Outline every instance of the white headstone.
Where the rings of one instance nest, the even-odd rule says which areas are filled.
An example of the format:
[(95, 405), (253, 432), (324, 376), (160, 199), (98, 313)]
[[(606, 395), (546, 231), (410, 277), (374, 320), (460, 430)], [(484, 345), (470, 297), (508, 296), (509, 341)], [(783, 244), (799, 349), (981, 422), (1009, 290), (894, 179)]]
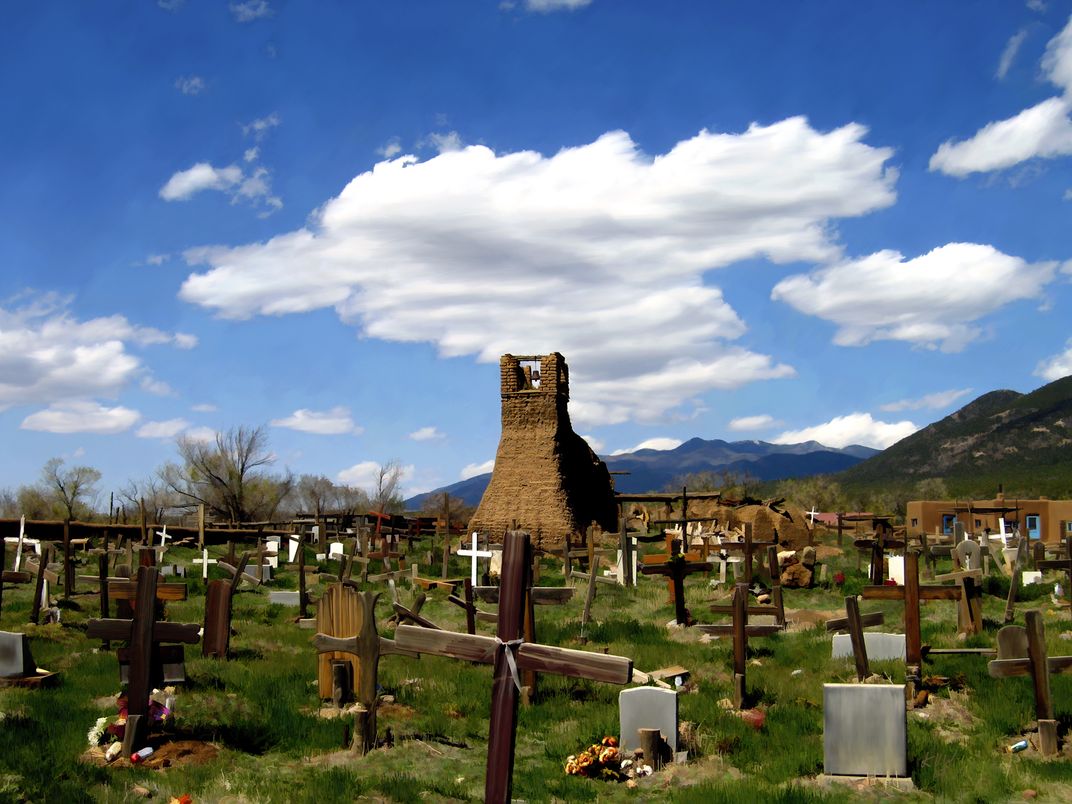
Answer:
[(344, 545), (340, 542), (332, 542), (329, 546), (327, 555), (328, 559), (338, 559), (344, 557)]
[[(894, 660), (905, 661), (906, 653), (906, 643), (904, 634), (873, 632), (863, 632), (865, 649), (869, 660)], [(832, 659), (852, 658), (853, 654), (850, 635), (846, 634), (834, 634), (832, 645)]]
[(296, 591), (269, 591), (269, 603), (290, 606), (300, 606), (300, 592)]
[(1024, 585), (1041, 583), (1042, 577), (1042, 571), (1025, 571), (1027, 570), (1021, 572), (1021, 580)]
[(0, 631), (0, 678), (20, 678), (36, 674), (36, 666), (30, 652), (29, 640), (26, 634)]
[(500, 577), (501, 575), (503, 559), (503, 552), (500, 550), (492, 550), (489, 565), (489, 576), (494, 577)]
[(824, 684), (824, 769), (826, 774), (833, 775), (902, 777), (907, 775), (907, 729), (904, 685)]
[(889, 555), (888, 558), (888, 577), (896, 582), (900, 586), (904, 586), (904, 556)]
[(620, 731), (620, 744), (624, 755), (630, 750), (639, 747), (637, 729), (658, 728), (673, 752), (677, 752), (678, 720), (678, 695), (676, 691), (652, 687), (638, 687), (624, 690), (619, 695)]

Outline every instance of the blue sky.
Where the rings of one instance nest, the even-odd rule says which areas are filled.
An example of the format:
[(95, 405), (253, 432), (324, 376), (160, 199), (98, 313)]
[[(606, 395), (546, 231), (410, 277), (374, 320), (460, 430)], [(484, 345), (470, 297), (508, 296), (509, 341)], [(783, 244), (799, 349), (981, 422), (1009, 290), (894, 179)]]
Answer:
[(5, 452), (0, 487), (29, 482), (53, 455), (98, 467), (112, 489), (174, 457), (176, 436), (205, 437), (236, 424), (267, 425), (279, 466), (364, 485), (371, 465), (395, 459), (407, 468), (407, 491), (424, 491), (474, 473), (493, 458), (499, 435), (498, 355), (562, 351), (571, 367), (573, 425), (602, 453), (699, 437), (887, 445), (991, 389), (1027, 390), (1072, 372), (1072, 343), (1065, 313), (1072, 296), (1072, 2), (886, 3), (631, 2), (624, 0), (322, 2), (169, 0), (87, 3), (71, 1), (8, 7), (0, 34), (3, 181), (0, 185), (0, 426)]

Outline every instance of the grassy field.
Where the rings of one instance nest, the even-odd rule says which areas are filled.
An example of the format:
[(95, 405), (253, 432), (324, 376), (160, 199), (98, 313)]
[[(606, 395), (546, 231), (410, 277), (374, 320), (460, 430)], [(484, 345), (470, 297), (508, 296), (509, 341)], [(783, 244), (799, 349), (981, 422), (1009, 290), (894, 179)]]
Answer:
[[(63, 610), (63, 625), (29, 626), (30, 588), (6, 587), (0, 629), (28, 632), (38, 666), (63, 672), (62, 685), (49, 690), (0, 689), (0, 801), (136, 801), (142, 786), (158, 801), (188, 793), (196, 801), (287, 802), (481, 800), (490, 698), (490, 668), (445, 659), (386, 656), (380, 662), (380, 684), (396, 701), (380, 708), (380, 737), (390, 729), (395, 745), (356, 758), (343, 748), (345, 720), (319, 718), (312, 633), (293, 624), (296, 610), (268, 604), (265, 591), (245, 589), (236, 596), (232, 661), (202, 660), (198, 646), (186, 648), (188, 683), (178, 689), (176, 736), (213, 742), (220, 749), (217, 759), (160, 771), (137, 768), (100, 768), (81, 760), (95, 719), (113, 712), (119, 682), (115, 656), (84, 636), (84, 623), (98, 610), (95, 595), (78, 596)], [(513, 796), (529, 801), (851, 801), (866, 795), (897, 797), (904, 795), (820, 788), (813, 779), (822, 772), (822, 683), (855, 680), (851, 662), (830, 659), (830, 639), (823, 629), (793, 626), (786, 634), (751, 641), (748, 686), (756, 705), (766, 710), (766, 725), (757, 732), (718, 703), (731, 695), (731, 641), (702, 641), (699, 631), (666, 628), (673, 615), (664, 582), (644, 577), (636, 591), (599, 585), (587, 648), (630, 656), (641, 671), (678, 663), (691, 670), (693, 688), (680, 697), (680, 718), (695, 725), (689, 762), (644, 780), (635, 788), (565, 776), (564, 759), (617, 730), (617, 686), (542, 676), (536, 703), (520, 712)], [(1072, 754), (1045, 761), (1032, 751), (1006, 755), (1001, 749), (1032, 728), (1034, 710), (1030, 679), (991, 680), (983, 658), (938, 657), (923, 668), (926, 676), (947, 676), (953, 683), (938, 687), (928, 707), (909, 713), (909, 762), (917, 792), (905, 798), (944, 801), (1022, 801), (1022, 790), (1036, 790), (1041, 800), (1072, 800)], [(846, 586), (785, 591), (787, 611), (834, 613), (865, 581), (853, 555), (828, 559), (830, 577), (842, 570)], [(537, 607), (537, 636), (541, 642), (578, 648), (583, 588), (567, 606)], [(1069, 611), (1051, 606), (1047, 586), (1029, 591), (1037, 599), (1017, 606), (1017, 623), (1030, 606), (1044, 609), (1050, 656), (1071, 652)], [(924, 603), (923, 642), (938, 646), (963, 646), (956, 639), (953, 603)], [(984, 600), (987, 632), (967, 644), (991, 646), (1004, 609), (1003, 582), (995, 578)], [(709, 622), (705, 604), (728, 599), (728, 592), (710, 589), (703, 576), (692, 576), (686, 583), (689, 606), (699, 622)], [(198, 578), (189, 580), (189, 601), (168, 605), (168, 620), (202, 622), (204, 588)], [(422, 613), (445, 627), (464, 630), (464, 614), (433, 591)], [(1062, 735), (1072, 723), (1072, 678), (1054, 676), (1053, 693)], [(889, 630), (900, 630), (900, 604), (863, 601), (863, 611), (886, 610)], [(897, 663), (874, 664), (872, 669), (902, 683), (905, 669)], [(284, 569), (268, 587), (296, 588), (296, 576)], [(561, 576), (548, 560), (540, 584), (561, 585)], [(175, 548), (167, 561), (187, 564), (194, 552)], [(386, 637), (389, 608), (382, 599), (377, 616)]]

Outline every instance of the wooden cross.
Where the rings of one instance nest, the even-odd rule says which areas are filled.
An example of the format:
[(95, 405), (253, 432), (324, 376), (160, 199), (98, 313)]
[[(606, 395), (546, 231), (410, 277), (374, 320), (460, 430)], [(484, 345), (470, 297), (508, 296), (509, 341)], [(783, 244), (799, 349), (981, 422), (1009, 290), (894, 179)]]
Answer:
[(775, 531), (775, 540), (768, 542), (753, 542), (753, 524), (747, 521), (744, 525), (744, 531), (742, 541), (738, 542), (730, 542), (723, 540), (719, 546), (721, 552), (729, 551), (742, 552), (744, 561), (744, 583), (750, 584), (752, 580), (753, 568), (753, 555), (756, 551), (773, 546), (777, 549), (777, 531)]
[[(963, 569), (935, 576), (935, 580), (940, 582), (952, 580), (956, 582), (960, 590), (958, 610), (958, 633), (977, 634), (983, 630), (982, 613), (982, 568), (973, 569)], [(963, 542), (960, 544), (975, 544), (972, 542)], [(978, 560), (978, 551), (975, 558)]]
[(124, 752), (128, 755), (141, 746), (145, 740), (150, 693), (153, 687), (160, 682), (160, 643), (178, 643), (195, 644), (199, 639), (199, 625), (156, 621), (155, 602), (159, 595), (157, 569), (153, 567), (140, 567), (134, 595), (135, 606), (133, 619), (96, 619), (88, 621), (86, 633), (88, 637), (110, 640), (126, 640), (128, 644), (129, 667), (127, 693), (128, 720), (124, 737)]
[(1010, 583), (1004, 615), (1004, 621), (1007, 625), (1013, 621), (1015, 614), (1014, 608), (1019, 586), (1022, 581), (1022, 569), (1024, 557), (1024, 553), (1026, 549), (1026, 543), (1022, 541), (1017, 552), (1011, 568), (1009, 569), (1010, 577)]
[(1033, 679), (1036, 711), (1040, 741), (1040, 752), (1045, 756), (1057, 754), (1057, 722), (1054, 718), (1054, 710), (1050, 687), (1050, 673), (1072, 673), (1072, 656), (1048, 657), (1042, 615), (1039, 610), (1031, 610), (1025, 614), (1026, 628), (1015, 626), (1004, 626), (998, 633), (998, 659), (988, 662), (989, 675), (996, 678), (1030, 675)]
[(59, 576), (47, 569), (52, 557), (54, 547), (50, 545), (44, 548), (43, 553), (38, 559), (36, 564), (29, 560), (25, 564), (36, 576), (35, 591), (30, 616), (30, 623), (39, 624), (40, 618), (40, 612), (42, 605), (48, 606), (49, 589), (48, 584), (57, 582)]
[(463, 583), (463, 597), (459, 598), (454, 592), (447, 597), (448, 601), (462, 608), (466, 613), (466, 628), (468, 634), (475, 634), (476, 620), (493, 623), (499, 621), (496, 613), (482, 611), (476, 607), (474, 599), (474, 588), (471, 584), (470, 579), (466, 578)]
[(378, 633), (375, 618), (375, 604), (381, 593), (367, 592), (358, 593), (361, 616), (358, 635), (347, 638), (340, 638), (317, 632), (312, 642), (319, 653), (342, 652), (355, 656), (358, 662), (356, 691), (358, 700), (365, 710), (358, 713), (352, 750), (363, 755), (376, 747), (376, 712), (378, 701), (378, 663), (381, 655), (398, 655), (417, 656), (416, 651), (404, 647), (398, 642), (381, 637)]
[(733, 614), (732, 623), (727, 624), (699, 625), (695, 626), (703, 633), (721, 635), (731, 634), (733, 638), (734, 695), (733, 701), (737, 709), (743, 708), (746, 690), (747, 641), (749, 637), (769, 636), (784, 630), (782, 625), (749, 625), (747, 621), (748, 617), (748, 584), (739, 582), (735, 586), (733, 598)]
[(618, 684), (627, 684), (632, 676), (632, 660), (628, 658), (541, 645), (520, 639), (524, 601), (530, 571), (529, 536), (522, 532), (510, 532), (505, 537), (501, 593), (497, 637), (491, 637), (400, 626), (396, 632), (396, 645), (413, 651), (494, 665), (485, 792), (485, 801), (494, 804), (510, 801), (517, 723), (517, 709), (521, 685), (519, 673), (526, 670), (554, 673)]
[(861, 593), (864, 599), (891, 600), (902, 601), (904, 605), (904, 624), (906, 639), (906, 655), (907, 675), (911, 681), (918, 682), (921, 676), (922, 656), (922, 646), (920, 630), (920, 600), (959, 600), (963, 591), (960, 586), (923, 586), (919, 585), (918, 554), (913, 551), (906, 551), (905, 558), (905, 586), (872, 586), (864, 587)]
[(465, 557), (470, 557), (471, 563), (471, 583), (475, 588), (477, 585), (478, 558), (491, 558), (492, 554), (491, 550), (486, 550), (482, 551), (478, 549), (478, 537), (476, 532), (471, 533), (471, 546), (468, 550), (464, 549), (458, 549), (457, 555)]
[[(786, 624), (782, 589), (780, 581), (780, 565), (775, 547), (768, 545), (768, 565), (771, 581), (771, 594), (772, 602), (768, 604), (747, 605), (747, 614), (752, 615), (774, 615), (777, 624), (784, 628)], [(711, 605), (710, 609), (713, 613), (726, 614), (733, 614), (733, 602), (729, 604), (719, 604)]]
[[(871, 554), (869, 577), (872, 585), (882, 585), (885, 579), (885, 573), (884, 566), (886, 549), (904, 549), (905, 545), (903, 541), (892, 539), (892, 528), (884, 520), (876, 520), (874, 534), (869, 538), (855, 540), (854, 545), (859, 551), (869, 549)], [(859, 569), (859, 557), (861, 553), (857, 552), (857, 569)]]
[(7, 548), (6, 543), (0, 541), (0, 610), (2, 610), (3, 589), (5, 583), (28, 583), (32, 578), (31, 573), (15, 570), (6, 570), (6, 558)]
[(827, 633), (847, 631), (850, 637), (858, 680), (862, 681), (871, 675), (867, 656), (865, 639), (863, 633), (863, 628), (867, 626), (884, 624), (884, 615), (881, 611), (861, 616), (857, 597), (853, 595), (845, 598), (847, 616), (843, 618), (835, 618), (827, 621), (826, 626)]
[(436, 629), (441, 629), (438, 625), (421, 615), (420, 612), (428, 596), (423, 592), (419, 593), (415, 599), (412, 607), (407, 607), (402, 602), (396, 586), (393, 580), (389, 580), (388, 584), (392, 597), (392, 607), (394, 611), (393, 619), (402, 624), (409, 622), (421, 627)]
[(636, 541), (629, 533), (626, 518), (622, 517), (619, 521), (619, 546), (621, 565), (618, 581), (623, 586), (631, 587), (636, 585), (635, 566)]
[(668, 577), (672, 583), (676, 622), (680, 625), (687, 626), (691, 624), (691, 618), (685, 605), (684, 586), (684, 578), (688, 575), (709, 570), (709, 566), (706, 562), (692, 561), (688, 560), (686, 556), (679, 553), (663, 563), (655, 564), (646, 564), (641, 567), (641, 572), (646, 575), (662, 575)]
[(242, 556), (231, 579), (227, 580), (214, 580), (209, 583), (206, 591), (205, 608), (204, 636), (202, 642), (202, 656), (220, 659), (228, 659), (234, 596), (244, 576), (244, 570), (250, 558), (250, 553), (246, 552)]
[[(1047, 570), (1051, 569), (1059, 571), (1063, 571), (1067, 573), (1069, 581), (1067, 585), (1070, 601), (1072, 601), (1072, 535), (1065, 539), (1066, 552), (1064, 557), (1058, 559), (1046, 560), (1036, 562), (1036, 567), (1041, 570)], [(1072, 611), (1072, 605), (1069, 610)]]
[(595, 538), (598, 525), (594, 523), (586, 530), (586, 549), (582, 551), (572, 551), (569, 557), (586, 557), (588, 572), (573, 571), (567, 576), (568, 580), (576, 579), (588, 583), (592, 576), (596, 577), (596, 582), (617, 585), (618, 580), (593, 573), (593, 567), (597, 562), (599, 556), (609, 553), (609, 550), (595, 547)]

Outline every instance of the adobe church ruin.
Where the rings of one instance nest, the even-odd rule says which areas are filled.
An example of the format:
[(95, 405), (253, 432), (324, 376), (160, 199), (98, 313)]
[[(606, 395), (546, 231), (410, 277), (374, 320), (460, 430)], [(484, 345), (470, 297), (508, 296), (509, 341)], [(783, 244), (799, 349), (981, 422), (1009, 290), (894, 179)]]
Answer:
[(605, 530), (617, 530), (617, 509), (608, 469), (584, 440), (572, 430), (567, 407), (569, 397), (568, 370), (564, 357), (557, 352), (542, 356), (502, 356), (500, 360), (502, 411), (502, 432), (492, 477), (468, 528), (498, 538), (515, 523), (532, 534), (534, 543), (558, 541), (565, 533), (580, 533), (594, 520)]

